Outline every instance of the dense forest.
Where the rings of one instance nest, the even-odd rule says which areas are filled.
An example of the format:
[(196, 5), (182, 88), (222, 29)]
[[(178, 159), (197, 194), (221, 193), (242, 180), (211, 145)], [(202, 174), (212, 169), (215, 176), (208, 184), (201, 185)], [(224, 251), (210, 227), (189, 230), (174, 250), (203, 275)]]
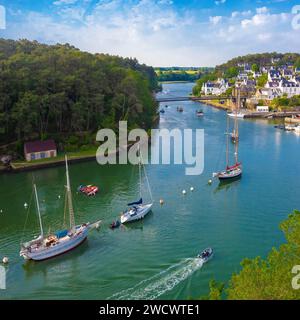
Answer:
[(20, 152), (23, 143), (27, 140), (53, 138), (62, 145), (66, 144), (66, 139), (72, 135), (84, 134), (89, 137), (88, 140), (94, 140), (94, 133), (100, 128), (108, 128), (117, 129), (119, 120), (127, 120), (129, 128), (141, 127), (146, 129), (150, 128), (157, 113), (158, 106), (154, 98), (153, 92), (158, 89), (157, 77), (154, 68), (139, 64), (137, 60), (102, 54), (93, 54), (82, 52), (69, 44), (45, 45), (35, 41), (21, 40), (17, 41), (0, 39), (0, 145), (11, 144), (18, 144)]
[[(247, 64), (255, 71), (259, 71), (260, 67), (265, 66), (272, 66), (276, 67), (284, 65), (289, 65), (294, 66), (300, 68), (300, 54), (296, 53), (287, 53), (283, 54), (274, 52), (273, 53), (251, 54), (245, 56), (241, 56), (234, 58), (223, 64), (217, 66), (214, 70), (210, 72), (205, 74), (197, 80), (196, 84), (193, 89), (193, 94), (197, 96), (200, 95), (202, 86), (204, 82), (217, 80), (218, 78), (223, 77), (229, 80), (235, 78), (238, 74), (240, 70), (243, 70), (242, 64)], [(257, 79), (262, 82), (263, 82), (264, 75), (261, 79)], [(260, 83), (257, 85), (262, 86)]]
[(208, 296), (202, 298), (216, 300), (226, 298), (230, 300), (289, 300), (291, 299), (300, 300), (300, 289), (292, 286), (300, 286), (300, 260), (300, 211), (294, 211), (286, 220), (281, 223), (280, 228), (283, 232), (287, 241), (278, 248), (273, 248), (266, 258), (257, 257), (253, 259), (246, 259), (241, 263), (242, 269), (238, 274), (233, 274), (227, 286), (223, 283), (218, 283), (213, 280), (210, 284), (210, 292)]

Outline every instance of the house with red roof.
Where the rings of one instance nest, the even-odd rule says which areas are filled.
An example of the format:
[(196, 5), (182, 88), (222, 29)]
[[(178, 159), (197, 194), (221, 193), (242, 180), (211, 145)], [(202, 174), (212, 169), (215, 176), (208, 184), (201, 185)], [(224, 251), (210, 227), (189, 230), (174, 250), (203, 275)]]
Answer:
[(42, 141), (38, 141), (26, 142), (24, 145), (24, 155), (26, 160), (29, 161), (40, 159), (48, 158), (57, 156), (57, 148), (55, 143), (53, 139), (49, 139), (49, 140)]

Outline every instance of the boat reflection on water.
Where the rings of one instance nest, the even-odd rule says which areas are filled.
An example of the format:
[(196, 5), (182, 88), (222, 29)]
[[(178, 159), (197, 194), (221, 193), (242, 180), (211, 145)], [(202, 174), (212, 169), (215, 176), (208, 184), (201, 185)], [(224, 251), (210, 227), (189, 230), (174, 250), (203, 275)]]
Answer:
[(237, 186), (241, 181), (239, 177), (235, 177), (237, 178), (233, 178), (229, 180), (231, 181), (225, 180), (220, 181), (217, 187), (215, 188), (214, 193), (216, 193), (220, 191), (227, 191), (232, 188)]
[(134, 223), (122, 224), (121, 223), (120, 229), (125, 230), (123, 231), (138, 230), (143, 230), (144, 226), (145, 223), (149, 221), (153, 218), (153, 214), (152, 209), (143, 219), (135, 221)]
[(62, 255), (56, 257), (56, 259), (50, 259), (42, 261), (24, 260), (22, 267), (25, 273), (26, 278), (36, 277), (36, 275), (40, 273), (46, 278), (48, 275), (53, 273), (56, 268), (60, 273), (63, 269), (65, 271), (69, 269), (72, 274), (72, 270), (77, 270), (76, 266), (78, 263), (78, 268), (80, 268), (80, 260), (83, 254), (87, 252), (89, 248), (89, 243), (87, 238), (75, 251), (70, 251)]

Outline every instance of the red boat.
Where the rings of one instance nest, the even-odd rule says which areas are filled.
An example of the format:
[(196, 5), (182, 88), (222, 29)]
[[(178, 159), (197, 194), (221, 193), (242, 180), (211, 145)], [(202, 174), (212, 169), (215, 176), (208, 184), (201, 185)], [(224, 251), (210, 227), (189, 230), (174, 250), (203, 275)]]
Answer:
[(78, 191), (85, 194), (85, 195), (90, 196), (95, 196), (97, 192), (98, 194), (99, 188), (97, 186), (91, 185), (83, 186), (85, 185), (81, 185), (78, 187)]

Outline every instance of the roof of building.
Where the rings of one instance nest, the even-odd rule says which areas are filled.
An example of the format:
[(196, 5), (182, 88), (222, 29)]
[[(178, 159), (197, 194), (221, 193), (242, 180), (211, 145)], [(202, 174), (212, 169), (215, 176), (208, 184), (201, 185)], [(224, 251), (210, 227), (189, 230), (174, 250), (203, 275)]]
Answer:
[(282, 82), (281, 86), (284, 87), (299, 87), (299, 84), (295, 83), (296, 82), (286, 81), (282, 81)]
[(43, 152), (43, 151), (56, 150), (56, 145), (53, 139), (48, 139), (50, 140), (40, 141), (36, 141), (28, 142), (24, 144), (24, 150), (26, 153)]
[(272, 78), (273, 77), (281, 77), (281, 75), (279, 71), (277, 70), (270, 70), (269, 72)]
[(271, 81), (273, 82), (268, 82), (269, 87), (278, 87), (279, 86), (279, 82)]

